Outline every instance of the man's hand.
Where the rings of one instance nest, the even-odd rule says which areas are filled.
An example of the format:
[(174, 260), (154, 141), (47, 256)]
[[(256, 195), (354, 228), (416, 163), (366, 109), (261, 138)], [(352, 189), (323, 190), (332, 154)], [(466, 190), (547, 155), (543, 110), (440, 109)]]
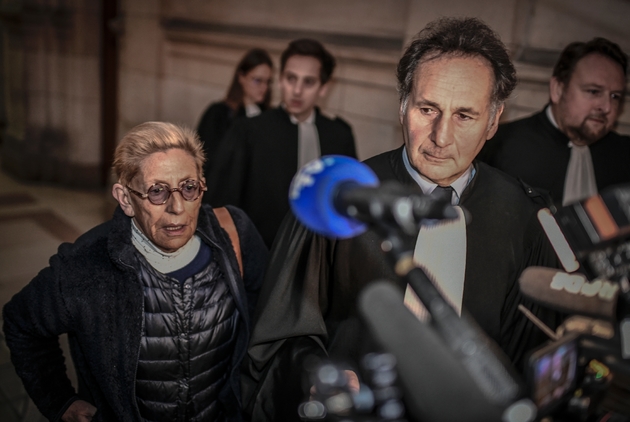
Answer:
[(348, 382), (348, 387), (350, 391), (350, 393), (354, 395), (358, 394), (360, 389), (360, 385), (359, 380), (357, 375), (354, 371), (348, 370), (344, 370), (344, 372), (347, 378)]
[(61, 419), (65, 422), (87, 422), (91, 421), (93, 417), (97, 410), (93, 405), (85, 401), (81, 400), (77, 400), (70, 405), (63, 415)]
[[(360, 389), (360, 383), (357, 375), (354, 371), (348, 370), (343, 371), (347, 379), (347, 385), (349, 392), (353, 395), (359, 394)], [(313, 385), (310, 390), (310, 396), (309, 400), (315, 400), (315, 396), (317, 393), (317, 389), (315, 385)]]

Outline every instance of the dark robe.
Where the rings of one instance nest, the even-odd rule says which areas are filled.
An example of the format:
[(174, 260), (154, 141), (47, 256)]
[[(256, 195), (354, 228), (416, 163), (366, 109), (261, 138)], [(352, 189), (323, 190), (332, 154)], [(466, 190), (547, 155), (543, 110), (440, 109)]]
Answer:
[[(393, 280), (402, 290), (406, 286), (396, 277), (380, 248), (379, 236), (372, 230), (352, 239), (332, 241), (313, 234), (289, 215), (279, 230), (255, 315), (255, 324), (249, 350), (249, 367), (243, 383), (246, 411), (252, 414), (253, 421), (297, 420), (296, 411), (298, 404), (306, 399), (302, 383), (303, 359), (308, 355), (348, 358), (353, 356), (354, 346), (362, 337), (355, 324), (357, 295), (366, 284), (377, 279)], [(546, 340), (543, 334), (516, 309), (521, 302), (554, 329), (559, 322), (559, 315), (536, 306), (521, 296), (517, 282), (519, 276), (526, 267), (536, 265), (557, 267), (557, 260), (535, 216), (538, 207), (517, 181), (482, 163), (476, 163), (476, 175), (462, 194), (460, 203), (470, 214), (471, 218), (466, 228), (467, 248), (463, 308), (502, 349), (513, 362), (519, 363), (526, 352)], [(371, 158), (366, 161), (382, 181), (393, 180), (420, 189), (404, 167), (401, 148)]]
[[(289, 209), (288, 194), (290, 183), (298, 168), (298, 126), (290, 121), (290, 116), (279, 106), (250, 119), (241, 118), (236, 120), (224, 140), (215, 158), (215, 166), (208, 181), (209, 190), (204, 197), (215, 207), (231, 204), (242, 208), (252, 220), (262, 236), (266, 244), (270, 247), (283, 218)], [(315, 124), (318, 132), (321, 155), (335, 154), (356, 157), (354, 139), (351, 128), (346, 122), (339, 118), (331, 119), (324, 116), (316, 109)]]
[(217, 151), (225, 135), (236, 117), (245, 116), (245, 110), (243, 106), (236, 110), (232, 109), (225, 101), (219, 101), (211, 104), (205, 111), (201, 118), (197, 128), (197, 132), (203, 145), (206, 161), (204, 165), (204, 177), (208, 178), (210, 174), (209, 170), (214, 166), (214, 159)]
[[(478, 158), (540, 190), (548, 191), (554, 203), (561, 204), (563, 195), (565, 178), (571, 152), (568, 146), (569, 138), (552, 124), (544, 110), (527, 118), (500, 125), (496, 134), (484, 147)], [(598, 192), (609, 186), (630, 182), (630, 138), (610, 131), (606, 136), (589, 146), (593, 164)]]

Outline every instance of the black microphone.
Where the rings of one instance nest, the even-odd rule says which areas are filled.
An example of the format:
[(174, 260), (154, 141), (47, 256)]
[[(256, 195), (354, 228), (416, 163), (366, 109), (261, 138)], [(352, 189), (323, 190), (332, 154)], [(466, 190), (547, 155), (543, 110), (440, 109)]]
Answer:
[(469, 374), (467, 369), (432, 328), (428, 325), (419, 321), (403, 304), (403, 293), (388, 282), (377, 282), (364, 289), (359, 298), (359, 310), (378, 343), (388, 352), (396, 357), (399, 375), (404, 393), (407, 410), (416, 418), (423, 421), (458, 422), (492, 421), (523, 422), (533, 420), (536, 412), (535, 407), (529, 399), (519, 400), (515, 394), (513, 402), (502, 405), (489, 401)]
[(619, 299), (620, 289), (619, 284), (604, 280), (598, 280), (594, 282), (589, 282), (584, 275), (577, 273), (566, 273), (556, 269), (540, 267), (529, 267), (524, 270), (519, 279), (520, 288), (523, 294), (538, 303), (552, 309), (567, 313), (584, 315), (611, 320), (615, 319), (617, 304)]
[(338, 212), (351, 218), (366, 222), (383, 221), (389, 221), (394, 222), (406, 231), (415, 232), (423, 219), (453, 219), (458, 217), (457, 211), (452, 207), (450, 198), (435, 198), (418, 192), (418, 190), (406, 187), (397, 182), (389, 181), (377, 187), (366, 187), (353, 182), (341, 182), (332, 193), (334, 207)]

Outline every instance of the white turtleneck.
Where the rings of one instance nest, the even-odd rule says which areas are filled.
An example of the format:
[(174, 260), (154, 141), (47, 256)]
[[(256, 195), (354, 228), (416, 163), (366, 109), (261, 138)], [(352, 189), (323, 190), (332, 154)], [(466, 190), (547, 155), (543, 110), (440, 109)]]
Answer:
[(201, 245), (201, 240), (196, 234), (183, 246), (174, 252), (168, 253), (161, 250), (152, 242), (147, 237), (137, 226), (134, 219), (132, 219), (131, 232), (133, 245), (146, 259), (151, 266), (161, 273), (166, 274), (179, 270), (192, 262), (198, 253)]

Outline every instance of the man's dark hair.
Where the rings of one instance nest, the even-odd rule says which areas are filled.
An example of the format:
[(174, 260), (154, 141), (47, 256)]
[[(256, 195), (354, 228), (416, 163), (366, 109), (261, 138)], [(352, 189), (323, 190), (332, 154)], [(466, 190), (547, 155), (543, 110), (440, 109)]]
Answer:
[(516, 86), (516, 71), (510, 59), (506, 48), (495, 31), (477, 18), (442, 18), (428, 24), (425, 28), (418, 33), (406, 50), (397, 67), (398, 90), (401, 102), (405, 111), (409, 96), (413, 88), (415, 73), (421, 63), (444, 56), (467, 57), (483, 57), (488, 61), (494, 71), (494, 87), (491, 96), (491, 101), (495, 110), (498, 105), (506, 100)]
[(568, 83), (578, 62), (587, 55), (595, 53), (608, 57), (620, 65), (625, 76), (627, 76), (628, 58), (618, 45), (604, 38), (598, 37), (586, 42), (574, 42), (568, 45), (562, 52), (553, 70), (552, 76), (556, 78), (559, 82), (564, 84)]
[(335, 59), (330, 52), (327, 51), (320, 42), (312, 39), (299, 39), (291, 42), (281, 55), (281, 66), (280, 71), (283, 72), (287, 61), (290, 57), (297, 55), (314, 57), (321, 63), (320, 75), (320, 81), (322, 85), (328, 82), (331, 77), (336, 64)]

